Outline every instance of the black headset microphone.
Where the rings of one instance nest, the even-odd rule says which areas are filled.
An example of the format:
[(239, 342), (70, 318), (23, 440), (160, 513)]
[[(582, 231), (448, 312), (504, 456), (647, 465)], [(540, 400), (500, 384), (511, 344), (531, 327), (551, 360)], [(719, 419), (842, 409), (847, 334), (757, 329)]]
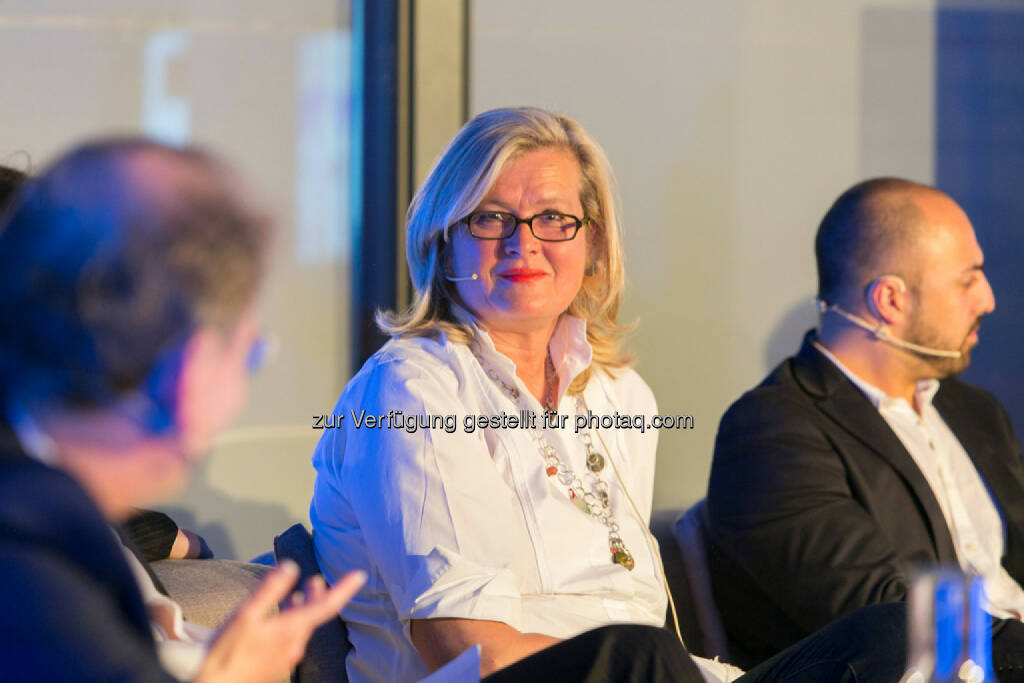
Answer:
[[(847, 311), (835, 304), (830, 304), (817, 297), (816, 303), (820, 313), (834, 312), (855, 325), (870, 332), (880, 341), (925, 355), (943, 358), (958, 359), (962, 357), (962, 352), (958, 350), (946, 350), (933, 348), (915, 344), (893, 336), (883, 324), (873, 325), (863, 318)], [(880, 283), (878, 278), (870, 286), (868, 292), (868, 304), (875, 311), (871, 295), (874, 289)], [(906, 286), (903, 280), (897, 276), (889, 276), (897, 281), (901, 292), (906, 291)]]

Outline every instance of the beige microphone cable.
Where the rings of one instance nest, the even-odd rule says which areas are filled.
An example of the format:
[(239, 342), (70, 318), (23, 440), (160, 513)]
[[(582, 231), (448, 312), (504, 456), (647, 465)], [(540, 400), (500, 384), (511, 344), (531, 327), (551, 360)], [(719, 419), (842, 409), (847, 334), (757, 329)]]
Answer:
[[(681, 634), (676, 607), (668, 584), (666, 572), (660, 554), (657, 550), (658, 544), (650, 530), (649, 525), (642, 522), (645, 518), (632, 497), (619, 471), (611, 454), (612, 452), (607, 445), (599, 428), (593, 430), (597, 435), (606, 454), (621, 488), (625, 494), (634, 512), (640, 521), (648, 542), (651, 551), (657, 562), (663, 587), (667, 597), (673, 621), (675, 632), (681, 644), (685, 648), (685, 642)], [(589, 414), (590, 410), (581, 392), (580, 397)]]

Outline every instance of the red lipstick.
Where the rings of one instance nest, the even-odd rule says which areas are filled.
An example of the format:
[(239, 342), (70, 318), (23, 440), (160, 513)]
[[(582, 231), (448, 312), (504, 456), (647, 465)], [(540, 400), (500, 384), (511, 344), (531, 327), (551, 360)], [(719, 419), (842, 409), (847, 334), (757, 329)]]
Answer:
[(514, 282), (526, 282), (546, 275), (545, 271), (528, 268), (512, 268), (498, 273), (498, 277)]

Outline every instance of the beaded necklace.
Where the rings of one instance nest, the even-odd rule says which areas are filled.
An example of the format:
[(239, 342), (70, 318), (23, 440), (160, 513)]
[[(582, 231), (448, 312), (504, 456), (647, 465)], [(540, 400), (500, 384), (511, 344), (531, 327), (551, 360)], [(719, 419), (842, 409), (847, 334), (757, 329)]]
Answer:
[[(609, 547), (613, 563), (618, 564), (631, 571), (635, 568), (635, 561), (619, 534), (620, 528), (612, 515), (609, 502), (609, 486), (599, 475), (605, 465), (605, 457), (595, 449), (589, 429), (579, 434), (586, 451), (586, 465), (593, 482), (590, 491), (585, 490), (582, 482), (572, 469), (559, 457), (557, 452), (548, 442), (542, 430), (533, 427), (530, 431), (543, 460), (546, 476), (554, 478), (568, 490), (568, 495), (573, 504), (584, 513), (594, 517), (608, 529)], [(518, 389), (502, 380), (496, 371), (485, 362), (475, 346), (471, 346), (471, 350), (487, 376), (500, 387), (519, 405), (521, 395)], [(586, 405), (581, 394), (576, 396), (576, 409), (578, 414), (586, 412)], [(553, 394), (546, 391), (544, 397), (553, 403)], [(551, 363), (550, 354), (545, 363)], [(528, 409), (520, 404), (520, 409)]]

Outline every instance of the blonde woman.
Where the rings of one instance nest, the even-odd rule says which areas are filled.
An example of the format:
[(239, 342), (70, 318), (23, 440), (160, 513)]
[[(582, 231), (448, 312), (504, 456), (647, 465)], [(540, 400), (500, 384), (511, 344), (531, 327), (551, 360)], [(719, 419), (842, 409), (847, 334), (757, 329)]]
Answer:
[[(368, 584), (344, 611), (352, 647), (346, 664), (350, 681), (416, 681), (476, 643), (482, 646), (481, 674), (499, 680), (618, 681), (702, 681), (701, 673), (674, 635), (664, 629), (666, 605), (657, 545), (647, 532), (652, 497), (657, 431), (603, 428), (590, 416), (652, 416), (657, 412), (653, 395), (623, 354), (617, 315), (624, 282), (619, 219), (606, 157), (576, 121), (536, 108), (492, 110), (475, 117), (454, 137), (410, 205), (407, 217), (407, 258), (417, 297), (407, 312), (380, 315), (379, 325), (393, 337), (346, 386), (335, 412), (339, 428), (326, 431), (314, 455), (317, 479), (311, 510), (318, 559), (329, 582), (354, 567), (369, 569)], [(729, 671), (715, 663), (700, 662), (720, 680), (729, 680)]]

